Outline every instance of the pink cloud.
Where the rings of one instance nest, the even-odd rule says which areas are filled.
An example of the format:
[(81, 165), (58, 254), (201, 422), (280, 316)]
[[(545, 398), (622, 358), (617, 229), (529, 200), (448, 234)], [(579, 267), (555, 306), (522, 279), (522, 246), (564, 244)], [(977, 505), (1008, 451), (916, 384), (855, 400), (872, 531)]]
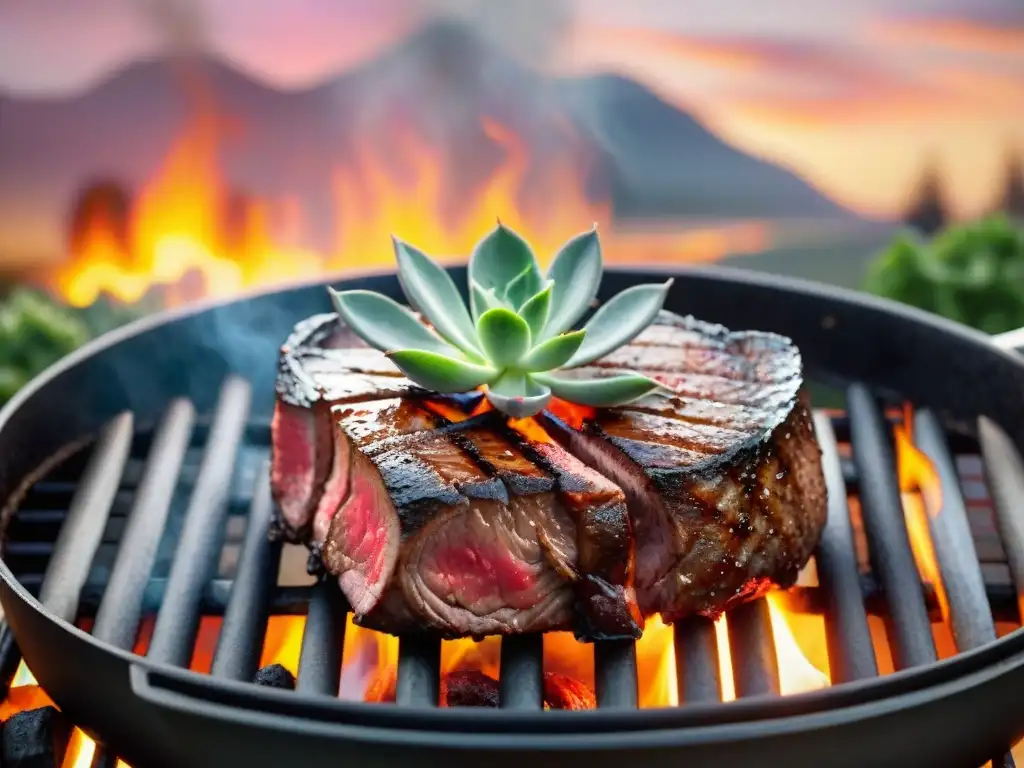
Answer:
[(122, 66), (137, 60), (156, 56), (176, 45), (191, 44), (281, 88), (303, 87), (364, 60), (400, 38), (422, 20), (423, 0), (243, 0), (95, 0), (67, 3), (57, 0), (6, 0), (0, 6), (0, 89), (23, 93), (65, 93), (83, 90)]

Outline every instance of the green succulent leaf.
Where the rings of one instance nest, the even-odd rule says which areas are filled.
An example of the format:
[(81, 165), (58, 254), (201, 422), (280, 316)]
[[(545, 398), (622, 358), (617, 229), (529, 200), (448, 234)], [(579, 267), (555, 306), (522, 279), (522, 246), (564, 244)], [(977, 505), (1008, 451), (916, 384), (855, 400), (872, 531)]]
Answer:
[(338, 315), (358, 336), (372, 346), (385, 352), (410, 348), (432, 351), (458, 359), (464, 359), (462, 353), (420, 322), (411, 311), (384, 295), (370, 291), (358, 290), (339, 292), (328, 288), (331, 298)]
[(471, 294), (475, 299), (476, 305), (482, 308), (482, 312), (495, 308), (511, 308), (506, 301), (497, 296), (495, 289), (485, 289), (475, 282), (470, 283)]
[[(503, 298), (511, 283), (526, 270), (530, 273), (532, 283), (527, 286), (524, 297), (531, 296), (539, 290), (541, 282), (541, 275), (531, 248), (519, 235), (504, 226), (499, 222), (495, 229), (482, 239), (475, 248), (471, 256), (468, 267), (468, 278), (485, 289), (494, 288)], [(475, 297), (471, 293), (471, 305), (473, 318), (478, 319), (487, 310), (477, 305)]]
[(508, 371), (492, 384), (488, 386), (487, 398), (496, 409), (514, 418), (523, 418), (537, 414), (547, 406), (553, 394), (548, 387), (533, 380), (530, 376), (519, 371)]
[(477, 331), (483, 351), (490, 363), (500, 368), (516, 366), (530, 349), (532, 342), (530, 327), (524, 319), (510, 309), (496, 308), (483, 313), (478, 322)]
[(519, 309), (525, 301), (537, 292), (540, 287), (537, 280), (536, 266), (532, 265), (525, 268), (508, 286), (504, 294), (505, 299), (513, 309)]
[(582, 344), (587, 333), (584, 329), (560, 335), (545, 341), (535, 347), (520, 361), (519, 366), (522, 370), (536, 372), (551, 371), (564, 365), (576, 352)]
[(628, 373), (610, 377), (592, 380), (561, 377), (553, 374), (533, 374), (533, 380), (550, 388), (554, 396), (573, 403), (595, 407), (610, 407), (624, 405), (660, 389), (665, 389), (659, 382), (639, 374)]
[(549, 283), (545, 288), (525, 302), (518, 310), (518, 314), (526, 321), (530, 328), (532, 338), (536, 340), (541, 338), (541, 334), (550, 313), (551, 303), (554, 286)]
[(392, 352), (387, 355), (407, 377), (419, 386), (444, 394), (467, 392), (495, 380), (500, 372), (491, 366), (479, 365), (433, 352), (416, 349), (406, 349)]
[(634, 286), (619, 294), (598, 309), (586, 325), (587, 337), (578, 352), (566, 363), (566, 367), (576, 367), (593, 361), (629, 342), (645, 329), (653, 320), (662, 308), (673, 281), (669, 279), (665, 284), (650, 284)]
[(572, 239), (558, 252), (548, 271), (547, 277), (554, 285), (552, 304), (554, 310), (549, 317), (541, 337), (549, 338), (563, 332), (574, 325), (589, 307), (597, 293), (602, 273), (602, 256), (597, 231), (593, 229)]
[(448, 273), (442, 267), (421, 251), (395, 238), (394, 243), (399, 270), (398, 274), (403, 290), (411, 305), (425, 316), (441, 336), (467, 353), (480, 352), (473, 323), (462, 297)]

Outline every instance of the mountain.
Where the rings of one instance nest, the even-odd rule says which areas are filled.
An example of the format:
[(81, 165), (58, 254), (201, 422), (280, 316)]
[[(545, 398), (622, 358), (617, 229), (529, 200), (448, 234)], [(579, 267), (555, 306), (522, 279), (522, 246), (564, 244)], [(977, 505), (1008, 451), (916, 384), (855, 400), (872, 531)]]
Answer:
[(59, 99), (0, 97), (0, 254), (14, 248), (62, 249), (67, 209), (82, 186), (96, 179), (113, 179), (134, 190), (152, 176), (198, 105), (214, 105), (231, 135), (220, 153), (220, 163), (230, 186), (254, 195), (287, 195), (303, 203), (316, 244), (329, 243), (332, 214), (330, 168), (352, 158), (352, 143), (369, 141), (386, 157), (393, 153), (394, 134), (379, 126), (411, 123), (443, 150), (448, 166), (462, 173), (467, 191), (502, 158), (481, 128), (481, 116), (515, 130), (541, 164), (587, 141), (599, 158), (592, 181), (611, 192), (616, 211), (629, 215), (662, 214), (710, 217), (852, 217), (787, 170), (752, 157), (723, 142), (697, 122), (632, 81), (615, 75), (552, 81), (493, 51), (460, 27), (448, 24), (428, 26), (375, 60), (310, 89), (282, 93), (212, 58), (189, 62), (147, 61), (127, 67), (86, 93)]
[(608, 159), (614, 197), (619, 203), (618, 210), (625, 214), (676, 214), (767, 218), (786, 217), (852, 217), (851, 213), (839, 207), (790, 171), (744, 153), (721, 140), (691, 116), (680, 111), (634, 81), (614, 74), (559, 83), (563, 105), (576, 124), (584, 127)]

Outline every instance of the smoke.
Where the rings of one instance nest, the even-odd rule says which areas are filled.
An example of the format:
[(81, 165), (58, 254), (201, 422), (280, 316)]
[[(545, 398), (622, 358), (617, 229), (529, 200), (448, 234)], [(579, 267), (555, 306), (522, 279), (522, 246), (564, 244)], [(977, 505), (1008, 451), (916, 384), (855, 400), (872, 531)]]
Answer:
[(206, 49), (207, 39), (203, 17), (198, 0), (129, 0), (136, 10), (148, 24), (162, 44), (165, 54), (175, 58), (189, 58), (198, 55)]
[[(556, 83), (544, 74), (546, 61), (556, 55), (574, 20), (569, 0), (415, 0), (414, 14), (422, 20), (420, 28), (362, 69), (357, 78), (347, 78), (338, 93), (335, 112), (340, 133), (364, 146), (379, 144), (378, 155), (395, 155), (393, 147), (401, 140), (394, 133), (409, 127), (445, 157), (446, 179), (458, 188), (451, 196), (454, 201), (471, 192), (509, 154), (509, 146), (496, 144), (487, 125), (500, 125), (522, 142), (531, 158), (543, 166), (546, 153), (562, 154), (579, 138), (566, 136), (570, 127)], [(344, 154), (358, 155), (359, 147)]]
[(505, 0), (501, 3), (490, 0), (423, 0), (427, 14), (436, 18), (455, 20), (463, 24), (488, 47), (515, 56), (525, 63), (541, 64), (549, 60), (565, 37), (573, 21), (573, 8), (569, 0)]

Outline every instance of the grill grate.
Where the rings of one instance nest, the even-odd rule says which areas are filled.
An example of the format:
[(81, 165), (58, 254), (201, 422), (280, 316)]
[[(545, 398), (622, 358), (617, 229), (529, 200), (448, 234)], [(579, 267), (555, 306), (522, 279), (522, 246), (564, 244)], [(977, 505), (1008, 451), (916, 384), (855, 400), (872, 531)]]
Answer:
[[(223, 385), (198, 466), (169, 574), (162, 578), (154, 570), (181, 476), (191, 473), (190, 452), (202, 431), (190, 402), (174, 400), (146, 446), (144, 467), (134, 491), (126, 490), (134, 430), (132, 414), (122, 413), (102, 431), (77, 485), (48, 481), (45, 489), (59, 496), (71, 494), (66, 516), (51, 509), (19, 511), (15, 524), (60, 532), (52, 549), (19, 539), (8, 556), (50, 556), (40, 587), (40, 602), (66, 620), (74, 622), (83, 603), (97, 602), (93, 634), (125, 650), (134, 644), (147, 603), (160, 605), (147, 656), (179, 667), (190, 664), (202, 614), (212, 611), (224, 614), (210, 673), (230, 680), (249, 681), (257, 670), (269, 613), (307, 613), (296, 686), (299, 693), (332, 696), (338, 694), (347, 606), (331, 580), (306, 589), (275, 586), (282, 547), (265, 536), (272, 514), (266, 455), (268, 431), (248, 427), (251, 399), (249, 383), (230, 377)], [(868, 623), (868, 609), (846, 497), (851, 483), (858, 488), (873, 572), (885, 597), (883, 607), (896, 669), (932, 663), (937, 657), (930, 616), (905, 525), (888, 423), (878, 401), (864, 385), (855, 384), (846, 392), (854, 478), (840, 454), (835, 420), (821, 411), (814, 415), (830, 499), (829, 522), (816, 557), (832, 681), (843, 682), (875, 677), (879, 671)], [(928, 517), (957, 647), (962, 651), (994, 640), (996, 634), (981, 566), (975, 550), (955, 463), (937, 417), (924, 410), (914, 418), (916, 445), (928, 456), (942, 480), (943, 514)], [(1024, 593), (1024, 522), (1015, 509), (1024, 495), (1024, 465), (1008, 437), (993, 423), (982, 419), (979, 440), (999, 532), (1018, 596)], [(729, 639), (737, 697), (778, 694), (780, 678), (767, 601), (761, 599), (729, 612)], [(680, 699), (685, 702), (718, 701), (722, 694), (716, 633), (713, 622), (698, 616), (677, 625), (674, 638)], [(504, 638), (500, 658), (501, 707), (522, 710), (542, 709), (542, 637)], [(398, 706), (437, 706), (441, 644), (439, 639), (400, 639), (396, 694)], [(637, 650), (633, 642), (598, 642), (594, 648), (596, 696), (600, 708), (635, 708), (638, 704)], [(233, 580), (219, 577), (216, 572), (233, 501), (232, 488), (241, 455), (253, 442), (262, 454), (250, 499), (247, 528)], [(120, 540), (107, 580), (94, 596), (86, 583), (105, 534)], [(110, 513), (123, 492), (131, 495), (131, 512), (120, 531)], [(1014, 765), (1009, 754), (997, 758), (994, 765)]]

